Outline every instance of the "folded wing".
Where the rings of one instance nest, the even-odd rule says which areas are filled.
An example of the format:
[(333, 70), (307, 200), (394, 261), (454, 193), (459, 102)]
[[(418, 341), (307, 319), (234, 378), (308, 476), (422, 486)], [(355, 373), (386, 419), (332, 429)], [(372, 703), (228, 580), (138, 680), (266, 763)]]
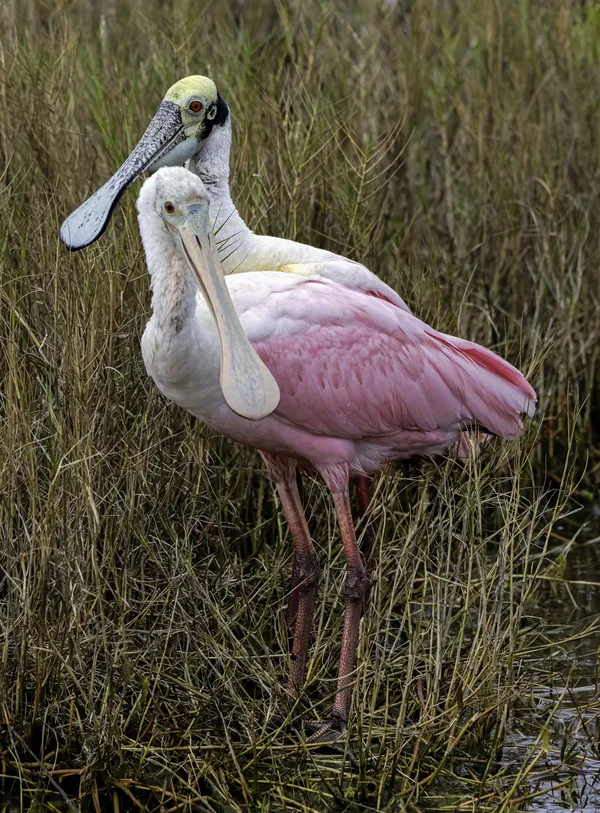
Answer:
[(519, 370), (482, 346), (437, 332), (409, 313), (374, 297), (365, 296), (332, 283), (309, 280), (273, 292), (241, 316), (246, 333), (277, 380), (281, 391), (281, 402), (275, 413), (286, 421), (311, 432), (345, 438), (361, 438), (395, 433), (405, 428), (426, 432), (442, 428), (477, 426), (503, 438), (516, 438), (522, 427), (521, 414), (534, 414), (536, 394)]

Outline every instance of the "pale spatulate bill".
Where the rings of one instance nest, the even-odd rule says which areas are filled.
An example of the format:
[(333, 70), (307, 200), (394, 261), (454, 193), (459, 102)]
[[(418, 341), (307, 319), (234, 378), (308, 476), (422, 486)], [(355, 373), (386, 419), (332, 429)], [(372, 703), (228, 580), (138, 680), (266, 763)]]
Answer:
[(221, 367), (220, 382), (225, 400), (230, 408), (238, 414), (252, 420), (264, 418), (276, 409), (280, 400), (279, 388), (273, 376), (257, 354), (244, 332), (230, 297), (221, 266), (209, 219), (209, 206), (207, 201), (190, 209), (187, 218), (177, 226), (182, 248), (189, 266), (215, 318), (221, 341)]

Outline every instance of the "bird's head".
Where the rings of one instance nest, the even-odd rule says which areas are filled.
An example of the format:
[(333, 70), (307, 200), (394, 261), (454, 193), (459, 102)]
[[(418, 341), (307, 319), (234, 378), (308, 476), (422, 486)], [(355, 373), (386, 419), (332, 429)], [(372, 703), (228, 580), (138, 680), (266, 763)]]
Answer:
[(165, 166), (181, 166), (200, 151), (215, 128), (223, 127), (229, 118), (229, 110), (211, 78), (201, 76), (189, 76), (174, 84), (168, 91), (142, 138), (123, 164), (112, 177), (65, 220), (60, 231), (60, 238), (70, 250), (77, 250), (90, 244), (100, 237), (106, 228), (116, 204), (127, 187), (145, 171), (152, 171)]
[(146, 180), (141, 189), (137, 202), (140, 224), (145, 230), (147, 224), (152, 229), (160, 229), (161, 222), (165, 225), (172, 238), (178, 238), (181, 228), (192, 222), (198, 227), (198, 231), (211, 237), (211, 225), (209, 221), (209, 200), (202, 179), (182, 167), (162, 167)]
[(149, 169), (153, 170), (163, 166), (176, 166), (181, 165), (200, 151), (214, 129), (221, 127), (229, 120), (229, 108), (219, 93), (213, 80), (207, 77), (196, 75), (184, 78), (169, 88), (160, 107), (171, 110), (172, 129), (165, 127), (163, 133), (167, 142), (176, 132), (181, 133), (181, 141), (158, 155)]
[(221, 344), (221, 387), (225, 401), (233, 411), (245, 418), (256, 420), (266, 417), (278, 406), (280, 393), (277, 383), (248, 340), (237, 315), (226, 284), (210, 220), (208, 195), (199, 177), (180, 167), (163, 167), (144, 183), (138, 201), (139, 218), (148, 259), (152, 250), (152, 241), (156, 230), (162, 230), (160, 220), (165, 224), (214, 316)]

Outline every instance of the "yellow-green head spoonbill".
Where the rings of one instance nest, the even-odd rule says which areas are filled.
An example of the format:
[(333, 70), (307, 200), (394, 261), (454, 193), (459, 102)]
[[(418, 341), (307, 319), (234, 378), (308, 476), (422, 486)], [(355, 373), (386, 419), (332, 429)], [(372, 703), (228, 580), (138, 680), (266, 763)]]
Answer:
[(208, 196), (212, 225), (217, 234), (222, 263), (226, 273), (253, 271), (285, 271), (313, 278), (326, 278), (350, 288), (364, 291), (388, 300), (402, 308), (407, 307), (397, 293), (361, 264), (332, 252), (282, 238), (255, 235), (242, 220), (231, 198), (229, 184), (229, 165), (231, 142), (231, 117), (228, 107), (210, 77), (190, 76), (179, 81), (169, 89), (142, 138), (125, 162), (109, 180), (64, 221), (60, 233), (61, 239), (70, 250), (78, 250), (97, 240), (106, 228), (115, 205), (126, 188), (143, 173), (164, 166), (182, 166), (188, 161), (188, 169), (198, 175), (203, 182)]

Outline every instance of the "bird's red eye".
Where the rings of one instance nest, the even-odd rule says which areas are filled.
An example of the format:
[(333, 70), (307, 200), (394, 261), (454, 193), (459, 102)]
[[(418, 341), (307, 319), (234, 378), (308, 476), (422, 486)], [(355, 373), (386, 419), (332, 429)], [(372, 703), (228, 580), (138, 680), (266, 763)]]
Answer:
[(203, 106), (201, 102), (197, 100), (194, 100), (190, 102), (189, 106), (189, 110), (194, 113), (198, 113), (202, 111)]

